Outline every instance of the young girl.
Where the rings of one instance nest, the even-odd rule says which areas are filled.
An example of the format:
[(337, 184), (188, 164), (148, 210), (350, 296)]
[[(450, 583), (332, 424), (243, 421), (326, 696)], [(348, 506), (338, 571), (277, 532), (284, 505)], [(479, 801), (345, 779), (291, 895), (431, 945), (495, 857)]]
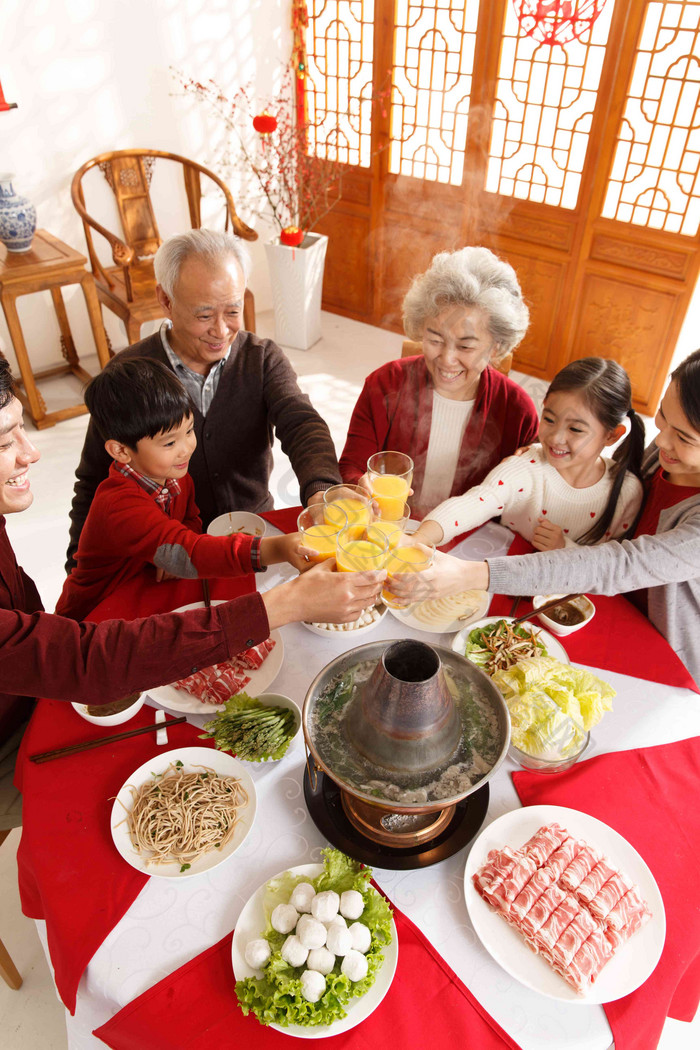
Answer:
[(654, 422), (660, 431), (644, 455), (643, 472), (647, 486), (644, 509), (632, 539), (571, 551), (561, 550), (515, 557), (496, 558), (486, 562), (469, 562), (438, 552), (432, 567), (421, 574), (405, 574), (393, 577), (390, 589), (406, 601), (437, 597), (470, 588), (483, 588), (495, 593), (519, 594), (579, 592), (610, 595), (646, 589), (648, 617), (668, 641), (700, 686), (700, 517), (700, 349), (684, 360), (673, 373)]
[[(439, 545), (495, 516), (542, 551), (603, 541), (631, 534), (643, 498), (640, 472), (644, 443), (644, 424), (631, 407), (631, 387), (628, 375), (615, 361), (593, 357), (572, 362), (559, 372), (548, 388), (540, 421), (539, 444), (531, 446), (525, 453), (507, 458), (478, 485), (463, 495), (443, 502), (429, 514), (412, 539)], [(624, 418), (630, 419), (630, 432), (610, 459), (602, 456), (603, 449), (617, 442), (625, 431)]]

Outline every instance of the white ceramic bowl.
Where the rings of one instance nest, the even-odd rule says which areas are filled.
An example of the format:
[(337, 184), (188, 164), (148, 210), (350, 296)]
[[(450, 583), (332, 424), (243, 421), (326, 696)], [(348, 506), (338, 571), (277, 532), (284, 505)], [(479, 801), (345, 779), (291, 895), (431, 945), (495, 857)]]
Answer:
[[(559, 623), (547, 613), (538, 613), (537, 618), (550, 632), (558, 636), (565, 636), (574, 633), (587, 625), (592, 619), (595, 614), (595, 607), (592, 601), (585, 596), (571, 600), (570, 604), (574, 605), (584, 613), (585, 617), (580, 623), (569, 625)], [(535, 612), (539, 606), (564, 595), (542, 595), (533, 597), (533, 608)]]
[(261, 538), (266, 532), (266, 522), (258, 515), (248, 512), (240, 512), (232, 511), (218, 516), (208, 525), (207, 534), (214, 536), (227, 536), (237, 533)]
[(377, 615), (370, 624), (360, 624), (359, 619), (353, 624), (326, 626), (321, 626), (317, 623), (302, 621), (304, 627), (313, 633), (325, 638), (334, 640), (339, 639), (345, 639), (354, 644), (354, 640), (359, 636), (372, 632), (384, 618), (388, 609), (383, 604), (373, 607)]
[(87, 721), (96, 725), (107, 726), (112, 726), (124, 723), (131, 719), (142, 707), (146, 697), (147, 693), (143, 692), (134, 701), (129, 707), (117, 713), (103, 716), (98, 716), (88, 713), (87, 705), (80, 703), (72, 703), (72, 706), (79, 715)]
[(290, 744), (297, 736), (301, 727), (302, 716), (300, 707), (291, 698), (284, 695), (272, 692), (265, 692), (254, 698), (264, 706), (283, 708), (292, 711), (294, 718), (294, 731), (290, 739)]

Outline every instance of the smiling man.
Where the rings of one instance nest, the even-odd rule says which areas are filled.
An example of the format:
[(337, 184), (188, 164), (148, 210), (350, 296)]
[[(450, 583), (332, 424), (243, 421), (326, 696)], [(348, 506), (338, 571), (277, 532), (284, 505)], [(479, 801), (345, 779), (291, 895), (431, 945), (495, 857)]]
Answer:
[[(122, 352), (126, 355), (159, 359), (176, 373), (194, 401), (197, 448), (189, 467), (204, 528), (217, 515), (231, 510), (266, 511), (274, 506), (268, 483), (272, 466), (272, 438), (276, 433), (298, 479), (302, 504), (321, 500), (323, 491), (341, 480), (329, 429), (300, 389), (294, 371), (281, 349), (271, 340), (261, 339), (242, 329), (244, 295), (249, 262), (241, 241), (232, 234), (195, 229), (165, 241), (154, 258), (158, 297), (166, 319), (158, 332)], [(90, 423), (77, 473), (71, 516), (69, 569), (96, 486), (107, 476), (110, 461), (94, 428)]]

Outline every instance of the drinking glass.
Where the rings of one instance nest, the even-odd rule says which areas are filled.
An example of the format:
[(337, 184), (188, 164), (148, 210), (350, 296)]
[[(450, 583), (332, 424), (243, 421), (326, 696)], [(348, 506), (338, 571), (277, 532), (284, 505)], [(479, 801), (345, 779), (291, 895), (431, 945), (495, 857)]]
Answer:
[(365, 538), (372, 541), (375, 534), (380, 534), (385, 535), (389, 543), (389, 549), (392, 550), (396, 548), (400, 542), (401, 536), (410, 516), (410, 510), (407, 504), (403, 504), (403, 508), (401, 516), (395, 519), (380, 519), (367, 526), (365, 530)]
[(347, 526), (347, 517), (339, 508), (335, 515), (335, 522), (330, 524), (326, 521), (324, 504), (315, 504), (301, 511), (297, 521), (297, 526), (305, 546), (315, 550), (315, 555), (308, 557), (315, 563), (330, 559), (336, 556), (337, 537), (340, 530)]
[(408, 497), (413, 475), (414, 464), (412, 458), (403, 453), (394, 451), (384, 451), (373, 454), (367, 461), (367, 471), (374, 499), (378, 506), (380, 517), (384, 520), (396, 520), (402, 516), (404, 506)]
[(338, 534), (336, 559), (338, 570), (343, 571), (369, 571), (383, 568), (389, 549), (387, 537), (378, 534), (374, 540), (356, 539), (356, 529), (351, 525), (346, 527)]
[(360, 541), (366, 527), (375, 520), (375, 514), (370, 497), (359, 486), (342, 484), (333, 486), (324, 492), (325, 522), (331, 526), (339, 523), (339, 527), (348, 527), (354, 529), (354, 538)]
[[(384, 565), (389, 575), (407, 572), (420, 572), (430, 567), (433, 561), (435, 550), (434, 545), (421, 544), (412, 546), (401, 546), (390, 552)], [(391, 608), (405, 608), (408, 603), (397, 598), (385, 585), (381, 593), (382, 601)]]

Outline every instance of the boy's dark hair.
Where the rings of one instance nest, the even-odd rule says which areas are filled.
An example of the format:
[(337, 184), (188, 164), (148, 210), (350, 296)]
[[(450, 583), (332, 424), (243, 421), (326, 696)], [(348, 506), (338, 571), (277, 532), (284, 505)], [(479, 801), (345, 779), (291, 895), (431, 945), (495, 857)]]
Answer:
[(0, 356), (0, 409), (4, 408), (12, 399), (15, 395), (15, 384), (11, 372), (9, 362), (5, 358)]
[(135, 451), (140, 439), (149, 438), (172, 429), (193, 413), (193, 405), (186, 390), (172, 371), (160, 361), (144, 358), (127, 358), (114, 357), (100, 373), (92, 378), (85, 389), (84, 398), (98, 432), (104, 441), (115, 440)]

